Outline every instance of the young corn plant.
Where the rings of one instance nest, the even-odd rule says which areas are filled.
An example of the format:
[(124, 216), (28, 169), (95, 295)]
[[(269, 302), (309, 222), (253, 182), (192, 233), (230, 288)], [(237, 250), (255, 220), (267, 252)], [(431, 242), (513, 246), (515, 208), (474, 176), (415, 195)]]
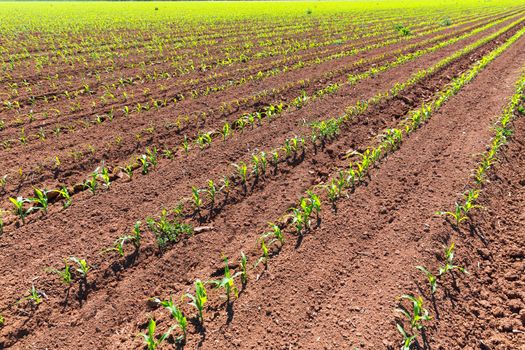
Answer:
[(247, 282), (247, 266), (248, 260), (246, 255), (241, 250), (240, 266), (241, 270), (240, 272), (241, 282), (243, 286), (245, 286)]
[(403, 133), (401, 130), (393, 128), (394, 129), (387, 129), (382, 136), (382, 142), (386, 147), (388, 151), (393, 151), (398, 149), (402, 141), (402, 137)]
[(417, 269), (423, 272), (426, 276), (430, 286), (431, 292), (433, 294), (436, 292), (437, 288), (437, 277), (428, 270), (428, 269), (423, 266), (416, 266), (416, 270)]
[(194, 283), (195, 289), (195, 295), (188, 293), (183, 296), (190, 299), (190, 305), (196, 308), (198, 312), (198, 318), (202, 326), (204, 324), (204, 320), (203, 315), (204, 307), (207, 301), (207, 292), (204, 284), (201, 280), (197, 279)]
[(450, 271), (457, 270), (463, 273), (468, 273), (466, 269), (460, 266), (455, 265), (454, 262), (454, 253), (455, 245), (453, 242), (449, 247), (445, 248), (444, 255), (444, 265), (441, 267), (439, 269), (438, 275), (441, 276), (445, 274)]
[(66, 186), (62, 186), (60, 189), (56, 190), (54, 190), (60, 197), (64, 199), (63, 206), (64, 209), (68, 208), (71, 204), (72, 203), (72, 199), (67, 187)]
[(181, 146), (186, 156), (188, 155), (189, 151), (190, 143), (186, 135), (184, 135), (184, 138), (182, 144), (181, 142)]
[(229, 123), (225, 123), (222, 129), (221, 133), (223, 141), (224, 141), (233, 134), (233, 130), (230, 125)]
[(239, 176), (241, 180), (242, 185), (245, 186), (246, 186), (248, 174), (248, 169), (247, 165), (243, 162), (242, 161), (238, 163), (240, 164), (232, 164), (236, 169)]
[(128, 235), (122, 236), (116, 239), (112, 247), (107, 248), (102, 252), (110, 252), (114, 251), (121, 257), (123, 257), (125, 253), (124, 248), (127, 243), (132, 243), (135, 248), (137, 252), (140, 247), (141, 234), (140, 227), (140, 221), (135, 224), (135, 225), (132, 231), (132, 235)]
[(146, 154), (148, 162), (154, 167), (156, 167), (158, 163), (158, 149), (155, 147), (154, 146), (152, 150), (151, 151), (148, 147), (146, 150)]
[(101, 169), (99, 176), (102, 179), (104, 187), (109, 188), (110, 186), (110, 177), (108, 168), (103, 166)]
[(89, 271), (91, 270), (91, 265), (90, 267), (85, 259), (80, 259), (76, 257), (72, 256), (73, 257), (69, 257), (69, 260), (73, 262), (79, 266), (76, 268), (76, 272), (78, 272), (83, 280), (87, 280), (87, 276)]
[(418, 331), (424, 328), (423, 322), (431, 320), (431, 316), (429, 316), (428, 310), (423, 307), (423, 300), (421, 296), (416, 297), (409, 295), (402, 295), (400, 299), (409, 300), (412, 304), (412, 313), (406, 308), (402, 307), (397, 310), (409, 320), (412, 329)]
[(3, 175), (5, 176), (0, 177), (0, 188), (2, 191), (6, 191), (5, 190), (7, 183), (7, 179), (8, 175)]
[(36, 209), (41, 210), (45, 213), (47, 213), (48, 207), (48, 201), (49, 203), (48, 194), (50, 192), (44, 189), (42, 190), (37, 188), (33, 188), (35, 197), (31, 198), (28, 198), (29, 201), (36, 204), (36, 205), (31, 209), (36, 210)]
[(46, 297), (45, 293), (37, 289), (36, 288), (34, 284), (33, 283), (31, 287), (28, 291), (28, 296), (25, 297), (20, 300), (28, 300), (35, 306), (39, 305)]
[(71, 266), (68, 264), (68, 260), (66, 258), (64, 261), (64, 268), (60, 270), (49, 268), (48, 271), (57, 274), (60, 278), (61, 282), (68, 286), (70, 286), (72, 282)]
[(270, 228), (271, 231), (265, 233), (260, 237), (264, 239), (271, 238), (271, 239), (267, 245), (271, 245), (277, 242), (281, 243), (281, 247), (285, 243), (284, 236), (280, 227), (274, 223), (270, 222), (268, 224)]
[(149, 160), (148, 156), (144, 154), (138, 158), (138, 159), (140, 166), (141, 164), (142, 174), (144, 175), (148, 174), (150, 166), (152, 165)]
[(30, 202), (30, 200), (20, 196), (16, 198), (17, 199), (10, 197), (9, 199), (14, 206), (15, 207), (14, 212), (20, 219), (22, 222), (22, 224), (25, 224), (25, 219), (29, 214), (31, 211), (31, 209), (26, 209), (24, 204)]
[(203, 132), (205, 133), (200, 133), (198, 134), (196, 139), (195, 142), (199, 147), (201, 150), (209, 146), (212, 142), (212, 132)]
[(89, 191), (93, 194), (95, 194), (98, 187), (98, 184), (97, 179), (99, 175), (98, 171), (98, 167), (90, 176), (89, 178), (85, 180), (84, 185), (85, 188), (89, 189)]
[(192, 197), (193, 206), (195, 207), (196, 211), (200, 213), (200, 211), (203, 205), (203, 201), (200, 195), (200, 189), (194, 186), (192, 186)]
[(254, 267), (256, 267), (261, 263), (263, 263), (266, 270), (268, 267), (268, 263), (270, 258), (269, 253), (269, 251), (265, 241), (265, 237), (261, 236), (258, 241), (259, 241), (260, 246), (262, 253), (261, 255), (254, 265)]
[(469, 219), (469, 214), (471, 210), (475, 208), (479, 208), (480, 206), (475, 204), (476, 201), (479, 195), (479, 190), (474, 190), (470, 190), (464, 194), (465, 203), (462, 205), (457, 202), (455, 203), (455, 207), (453, 212), (438, 212), (435, 214), (442, 216), (450, 216), (454, 219), (456, 227), (459, 227), (460, 223)]
[(211, 208), (213, 208), (215, 205), (216, 198), (218, 190), (217, 187), (213, 181), (214, 180), (210, 180), (208, 181), (208, 185), (206, 191), (206, 192), (210, 201)]
[(411, 350), (417, 336), (417, 334), (409, 334), (400, 323), (396, 323), (396, 326), (399, 332), (403, 337), (403, 340), (401, 344), (401, 350)]
[(238, 297), (238, 290), (235, 284), (235, 277), (240, 276), (240, 272), (234, 275), (231, 274), (228, 264), (228, 258), (224, 256), (223, 260), (225, 265), (224, 272), (224, 277), (220, 280), (212, 280), (208, 282), (217, 286), (215, 288), (223, 288), (226, 294), (226, 300), (228, 304), (230, 301), (230, 296), (232, 291), (237, 299)]
[(148, 350), (156, 350), (159, 346), (162, 343), (169, 337), (174, 327), (173, 326), (168, 329), (168, 331), (157, 337), (155, 334), (156, 328), (156, 322), (153, 318), (149, 321), (147, 333), (139, 333), (143, 338)]
[(455, 223), (456, 227), (459, 227), (460, 223), (468, 219), (468, 218), (463, 212), (463, 207), (457, 202), (456, 202), (454, 207), (454, 211), (440, 211), (436, 212), (436, 215), (445, 216), (449, 216), (453, 218)]
[(188, 324), (187, 319), (179, 308), (176, 306), (171, 298), (168, 300), (161, 300), (158, 298), (154, 298), (153, 301), (157, 303), (169, 311), (171, 315), (177, 323), (178, 328), (179, 327), (183, 334), (176, 339), (179, 341), (183, 341), (186, 339), (187, 329)]

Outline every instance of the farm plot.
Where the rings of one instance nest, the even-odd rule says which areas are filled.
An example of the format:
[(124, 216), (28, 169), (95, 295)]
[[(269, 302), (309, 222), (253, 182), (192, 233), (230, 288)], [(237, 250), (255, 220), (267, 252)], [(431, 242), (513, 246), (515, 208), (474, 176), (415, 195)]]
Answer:
[[(518, 1), (495, 3), (414, 2), (296, 3), (0, 3), (0, 211), (0, 348), (29, 349), (129, 348), (324, 349), (511, 348), (525, 346), (524, 302), (519, 273), (523, 260), (520, 225), (523, 209), (519, 151), (523, 134), (525, 63), (525, 6)], [(456, 329), (460, 317), (467, 323)]]

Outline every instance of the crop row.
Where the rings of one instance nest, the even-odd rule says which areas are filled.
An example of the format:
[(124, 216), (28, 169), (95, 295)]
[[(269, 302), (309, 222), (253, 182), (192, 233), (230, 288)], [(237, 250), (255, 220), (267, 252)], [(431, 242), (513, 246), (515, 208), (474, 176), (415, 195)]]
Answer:
[[(525, 76), (522, 76), (516, 84), (516, 90), (509, 103), (493, 127), (494, 134), (487, 151), (482, 154), (481, 159), (474, 171), (474, 182), (472, 187), (466, 191), (461, 202), (456, 202), (452, 211), (439, 211), (435, 214), (445, 217), (455, 230), (459, 230), (462, 223), (471, 220), (470, 216), (473, 209), (481, 207), (476, 203), (486, 180), (487, 173), (497, 160), (498, 153), (503, 146), (507, 144), (513, 132), (511, 124), (514, 119), (525, 115), (525, 109), (523, 105), (525, 101)], [(402, 305), (397, 310), (405, 320), (397, 320), (396, 326), (402, 337), (401, 348), (405, 350), (409, 350), (422, 344), (428, 344), (428, 337), (420, 338), (432, 316), (423, 306), (424, 298), (413, 293), (401, 295), (400, 301), (409, 300), (410, 307)], [(443, 262), (437, 269), (437, 273), (425, 266), (416, 266), (425, 276), (432, 296), (436, 293), (440, 284), (445, 284), (444, 279), (448, 273), (456, 271), (463, 273), (468, 273), (464, 267), (456, 265), (454, 258), (455, 243), (451, 243), (444, 251)], [(484, 240), (484, 237), (479, 237)]]

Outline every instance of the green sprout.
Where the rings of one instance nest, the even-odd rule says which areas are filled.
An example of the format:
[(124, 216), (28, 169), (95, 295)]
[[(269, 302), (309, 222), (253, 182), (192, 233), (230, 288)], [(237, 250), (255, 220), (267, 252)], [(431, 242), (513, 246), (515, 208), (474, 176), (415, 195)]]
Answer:
[(144, 342), (147, 346), (148, 350), (153, 350), (157, 349), (160, 344), (166, 340), (169, 336), (174, 327), (170, 327), (167, 332), (163, 333), (162, 335), (158, 337), (155, 335), (156, 327), (156, 323), (153, 318), (149, 321), (147, 333), (140, 333), (144, 340)]
[(155, 298), (152, 300), (162, 306), (169, 311), (171, 315), (176, 321), (178, 326), (184, 334), (177, 339), (183, 341), (186, 339), (187, 329), (187, 325), (188, 323), (186, 318), (180, 309), (176, 306), (171, 298), (168, 300), (160, 300), (159, 298)]
[(192, 301), (189, 304), (197, 309), (198, 313), (198, 317), (202, 325), (204, 324), (203, 311), (205, 305), (207, 301), (207, 293), (204, 284), (201, 280), (197, 279), (194, 283), (195, 289), (195, 295), (188, 293), (185, 294), (184, 297), (188, 298)]

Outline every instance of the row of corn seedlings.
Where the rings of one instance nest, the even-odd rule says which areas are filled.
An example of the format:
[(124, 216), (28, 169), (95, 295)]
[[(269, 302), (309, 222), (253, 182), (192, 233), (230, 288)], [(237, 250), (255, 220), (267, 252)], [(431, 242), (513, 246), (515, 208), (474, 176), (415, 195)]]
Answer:
[[(458, 230), (463, 221), (469, 220), (471, 210), (480, 206), (475, 204), (484, 184), (487, 180), (487, 173), (497, 160), (497, 156), (501, 148), (508, 143), (508, 139), (512, 134), (511, 122), (517, 117), (525, 115), (525, 109), (522, 105), (525, 101), (525, 75), (519, 79), (516, 85), (516, 91), (511, 100), (494, 126), (494, 135), (487, 151), (483, 153), (480, 161), (474, 172), (474, 186), (464, 194), (464, 200), (462, 204), (456, 202), (452, 211), (441, 211), (436, 214), (454, 219), (452, 223)], [(407, 320), (411, 327), (405, 327), (402, 322), (397, 322), (396, 326), (403, 338), (401, 345), (402, 350), (409, 350), (418, 345), (418, 337), (424, 326), (422, 322), (432, 319), (427, 310), (422, 307), (423, 301), (422, 296), (404, 295), (400, 299), (407, 299), (413, 302), (412, 311), (404, 306), (398, 310)], [(465, 268), (455, 264), (454, 259), (454, 242), (444, 250), (443, 261), (437, 269), (437, 273), (433, 273), (430, 269), (424, 266), (416, 266), (426, 277), (432, 295), (436, 293), (438, 286), (438, 282), (442, 280), (446, 274), (457, 270), (463, 273), (468, 273)]]

